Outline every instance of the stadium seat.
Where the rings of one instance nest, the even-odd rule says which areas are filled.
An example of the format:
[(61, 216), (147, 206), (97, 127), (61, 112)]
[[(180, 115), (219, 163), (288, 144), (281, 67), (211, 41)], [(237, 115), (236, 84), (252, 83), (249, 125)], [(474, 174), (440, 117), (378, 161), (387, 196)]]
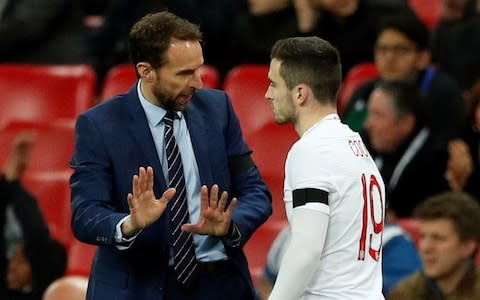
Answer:
[(69, 275), (77, 275), (89, 277), (91, 266), (95, 253), (97, 247), (94, 245), (83, 243), (76, 239), (73, 239), (68, 252), (68, 260), (66, 274)]
[(262, 176), (269, 188), (272, 195), (273, 214), (271, 219), (284, 221), (286, 218), (283, 198), (284, 178), (284, 169), (286, 157), (289, 150), (295, 141), (299, 139), (292, 125), (279, 125), (272, 122), (257, 130), (253, 133), (249, 141), (249, 146), (253, 152), (252, 157), (257, 165)]
[(64, 245), (68, 249), (72, 241), (73, 237), (70, 223), (71, 219), (69, 174), (63, 174), (36, 173), (30, 174), (23, 179), (22, 182), (27, 190), (36, 197), (39, 207), (50, 230), (50, 235)]
[(251, 134), (265, 125), (274, 122), (274, 117), (271, 104), (264, 96), (269, 85), (268, 74), (269, 65), (240, 65), (231, 69), (226, 75), (223, 87), (225, 91), (231, 98), (233, 107), (239, 118), (242, 131), (246, 140), (249, 141)]
[(2, 168), (10, 152), (12, 143), (17, 136), (25, 130), (33, 131), (36, 134), (35, 139), (29, 154), (29, 162), (22, 179), (22, 182), (27, 190), (37, 198), (38, 204), (49, 227), (52, 236), (68, 247), (72, 237), (70, 226), (70, 195), (69, 180), (72, 170), (69, 166), (69, 162), (73, 152), (74, 142), (74, 131), (70, 122), (68, 125), (62, 124), (35, 122), (12, 122), (6, 128), (0, 129), (0, 166)]
[(49, 120), (68, 120), (75, 119), (77, 115), (92, 106), (95, 94), (96, 76), (92, 67), (87, 65), (35, 65), (13, 64), (0, 64), (0, 87), (1, 95), (0, 128), (5, 126), (10, 122), (16, 120), (44, 121)]
[(401, 227), (404, 231), (408, 233), (414, 242), (417, 247), (418, 247), (419, 237), (420, 237), (419, 226), (419, 222), (417, 219), (413, 218), (397, 218), (396, 221)]
[[(105, 78), (101, 92), (100, 100), (101, 102), (107, 100), (116, 95), (127, 92), (137, 80), (137, 76), (133, 65), (129, 64), (121, 64), (115, 66), (110, 69)], [(216, 68), (210, 65), (203, 65), (200, 69), (204, 87), (209, 88), (219, 88), (219, 74)]]
[(204, 87), (211, 88), (219, 88), (220, 86), (220, 76), (218, 71), (214, 66), (210, 65), (203, 65), (201, 69), (201, 74)]
[(73, 122), (62, 124), (43, 122), (12, 122), (6, 128), (0, 129), (0, 143), (3, 147), (0, 147), (0, 166), (3, 166), (9, 154), (11, 146), (17, 135), (24, 131), (33, 131), (35, 134), (35, 140), (29, 155), (29, 164), (25, 174), (43, 172), (53, 173), (54, 172), (63, 174), (70, 173), (69, 162), (73, 153), (74, 143), (74, 133)]
[(101, 91), (100, 101), (104, 101), (118, 94), (127, 92), (137, 79), (134, 67), (130, 64), (121, 64), (113, 67), (109, 70), (105, 77)]
[(363, 83), (378, 76), (378, 71), (374, 63), (370, 62), (358, 64), (351, 68), (345, 77), (342, 84), (339, 94), (337, 106), (339, 114), (342, 115), (343, 111), (351, 97), (357, 88)]
[(255, 231), (255, 232), (250, 239), (246, 244), (244, 248), (247, 259), (248, 260), (249, 268), (254, 284), (265, 267), (267, 255), (271, 245), (277, 236), (280, 231), (287, 225), (287, 221), (275, 221), (269, 220)]
[(431, 31), (438, 22), (440, 17), (441, 11), (441, 0), (407, 0), (410, 6), (417, 15), (425, 24)]

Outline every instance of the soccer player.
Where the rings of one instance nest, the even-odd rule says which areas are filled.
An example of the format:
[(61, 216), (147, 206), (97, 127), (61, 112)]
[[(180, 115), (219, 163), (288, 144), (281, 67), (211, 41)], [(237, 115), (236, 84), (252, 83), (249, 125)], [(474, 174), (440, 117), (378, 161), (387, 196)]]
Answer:
[(385, 211), (385, 193), (383, 180), (360, 136), (339, 120), (336, 108), (336, 98), (341, 81), (341, 69), (338, 52), (330, 43), (317, 37), (295, 37), (277, 41), (272, 49), (269, 76), (270, 84), (265, 96), (272, 102), (275, 120), (278, 124), (292, 123), (300, 138), (291, 148), (286, 159), (284, 197), (287, 214), (292, 230), (292, 237), (281, 264), (278, 277), (269, 300), (323, 299), (362, 300), (366, 299), (377, 300), (383, 299), (381, 262), (382, 236)]

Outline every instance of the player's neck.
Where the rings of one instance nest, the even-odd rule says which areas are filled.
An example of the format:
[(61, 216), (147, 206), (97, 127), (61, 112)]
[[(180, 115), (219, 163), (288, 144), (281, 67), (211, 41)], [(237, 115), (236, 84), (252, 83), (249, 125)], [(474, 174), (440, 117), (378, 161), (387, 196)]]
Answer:
[(300, 137), (310, 128), (321, 121), (327, 116), (331, 114), (337, 114), (337, 109), (332, 105), (314, 105), (316, 106), (305, 107), (299, 108), (297, 120), (295, 124), (295, 129)]

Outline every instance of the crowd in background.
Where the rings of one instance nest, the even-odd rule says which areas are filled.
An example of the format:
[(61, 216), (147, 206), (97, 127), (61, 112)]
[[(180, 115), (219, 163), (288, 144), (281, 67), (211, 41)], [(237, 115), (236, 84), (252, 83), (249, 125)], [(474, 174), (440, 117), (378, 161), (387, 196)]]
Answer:
[[(231, 1), (151, 0), (135, 1), (131, 0), (77, 1), (56, 0), (52, 1), (34, 1), (30, 0), (6, 1), (0, 7), (0, 37), (2, 41), (0, 48), (0, 62), (53, 63), (89, 63), (95, 66), (101, 78), (111, 66), (128, 60), (126, 36), (130, 27), (138, 18), (146, 13), (165, 9), (199, 24), (204, 35), (204, 52), (206, 63), (216, 66), (223, 75), (233, 66), (244, 63), (268, 63), (270, 48), (277, 39), (299, 35), (317, 35), (330, 41), (339, 49), (344, 75), (355, 64), (373, 60), (373, 49), (376, 32), (382, 19), (400, 11), (414, 12), (407, 0), (356, 0), (340, 1), (318, 0), (251, 0)], [(468, 68), (478, 67), (478, 58), (470, 48), (478, 47), (478, 38), (475, 34), (478, 25), (476, 8), (473, 0), (445, 0), (441, 19), (432, 31), (432, 59), (444, 68), (456, 79), (461, 79), (461, 85), (465, 90), (471, 86), (476, 74), (462, 71)]]

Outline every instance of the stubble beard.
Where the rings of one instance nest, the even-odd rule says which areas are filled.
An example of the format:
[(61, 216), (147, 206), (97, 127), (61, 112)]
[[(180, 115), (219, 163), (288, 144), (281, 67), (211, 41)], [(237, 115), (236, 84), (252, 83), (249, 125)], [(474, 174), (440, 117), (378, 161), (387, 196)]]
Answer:
[(177, 100), (179, 96), (180, 95), (174, 96), (168, 95), (160, 90), (156, 90), (155, 89), (154, 94), (158, 102), (159, 106), (163, 108), (168, 111), (184, 111), (187, 105), (180, 104)]

